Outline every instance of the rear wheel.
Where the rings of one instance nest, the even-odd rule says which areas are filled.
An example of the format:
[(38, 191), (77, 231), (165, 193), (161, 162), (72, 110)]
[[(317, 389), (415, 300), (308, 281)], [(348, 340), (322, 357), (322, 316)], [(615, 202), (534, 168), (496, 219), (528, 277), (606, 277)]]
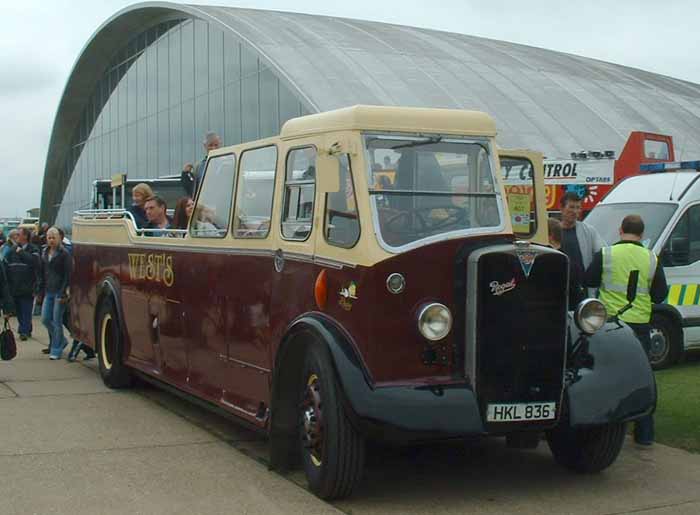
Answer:
[(649, 356), (649, 360), (651, 365), (654, 370), (660, 370), (671, 366), (678, 361), (682, 353), (682, 344), (681, 337), (677, 328), (673, 322), (667, 317), (659, 314), (653, 314), (651, 322), (650, 338), (651, 342)]
[(547, 440), (556, 462), (567, 468), (580, 473), (597, 473), (610, 466), (617, 458), (624, 442), (626, 427), (626, 423), (615, 423), (601, 426), (582, 428), (571, 428), (563, 424), (547, 433)]
[(349, 496), (360, 480), (364, 466), (365, 450), (364, 440), (351, 424), (347, 417), (338, 384), (328, 351), (319, 344), (314, 343), (309, 346), (305, 360), (299, 407), (300, 443), (302, 464), (311, 491), (321, 498), (327, 500)]
[(110, 296), (100, 304), (97, 320), (96, 335), (98, 360), (100, 373), (105, 385), (111, 388), (125, 388), (131, 386), (132, 382), (131, 372), (123, 363), (123, 341), (118, 314), (113, 300)]

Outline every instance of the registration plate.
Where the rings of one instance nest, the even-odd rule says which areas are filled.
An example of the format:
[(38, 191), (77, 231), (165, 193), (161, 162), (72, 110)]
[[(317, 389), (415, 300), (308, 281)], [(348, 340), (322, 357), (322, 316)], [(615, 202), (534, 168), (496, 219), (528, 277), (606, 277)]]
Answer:
[(535, 421), (555, 419), (556, 413), (556, 402), (545, 402), (543, 403), (526, 403), (504, 404), (489, 404), (487, 411), (487, 422)]

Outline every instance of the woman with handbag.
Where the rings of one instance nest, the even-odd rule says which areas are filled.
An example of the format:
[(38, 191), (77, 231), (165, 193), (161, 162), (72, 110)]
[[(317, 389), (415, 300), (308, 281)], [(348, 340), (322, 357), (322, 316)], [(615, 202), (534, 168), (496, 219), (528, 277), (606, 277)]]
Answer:
[(15, 314), (13, 300), (9, 288), (4, 261), (0, 260), (0, 309), (5, 320), (8, 319)]
[(10, 292), (6, 274), (4, 261), (0, 259), (0, 310), (2, 314), (3, 325), (0, 328), (0, 359), (7, 360), (13, 359), (16, 355), (16, 344), (11, 330), (9, 326), (9, 318), (15, 314), (13, 300)]
[(72, 267), (72, 258), (62, 245), (59, 230), (55, 227), (51, 227), (47, 232), (47, 246), (42, 255), (42, 270), (40, 288), (43, 296), (42, 313), (42, 321), (49, 334), (50, 346), (49, 359), (58, 361), (68, 343), (63, 331), (63, 316), (68, 298), (68, 289)]

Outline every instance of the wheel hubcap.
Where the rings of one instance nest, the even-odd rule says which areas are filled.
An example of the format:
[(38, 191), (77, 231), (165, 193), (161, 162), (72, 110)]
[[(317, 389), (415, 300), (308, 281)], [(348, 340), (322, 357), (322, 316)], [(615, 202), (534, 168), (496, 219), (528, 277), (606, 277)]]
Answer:
[(669, 344), (668, 339), (664, 333), (664, 332), (656, 328), (652, 328), (650, 332), (650, 338), (651, 342), (650, 351), (650, 361), (653, 363), (657, 363), (663, 360), (669, 352)]
[(308, 378), (301, 406), (302, 412), (302, 426), (303, 424), (302, 438), (304, 447), (308, 450), (312, 463), (317, 466), (322, 465), (323, 449), (323, 415), (318, 375), (313, 374)]

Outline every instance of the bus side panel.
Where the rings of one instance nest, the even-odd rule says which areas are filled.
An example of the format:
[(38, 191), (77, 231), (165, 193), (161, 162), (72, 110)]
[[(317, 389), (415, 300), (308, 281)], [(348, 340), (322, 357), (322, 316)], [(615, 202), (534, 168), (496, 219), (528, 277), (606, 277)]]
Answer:
[(95, 346), (94, 319), (97, 293), (95, 251), (93, 246), (77, 244), (73, 246), (73, 269), (71, 277), (70, 294), (70, 304), (71, 326), (76, 338), (94, 348)]
[(272, 257), (234, 255), (226, 256), (228, 265), (225, 272), (228, 276), (226, 296), (227, 305), (225, 323), (226, 342), (229, 361), (222, 394), (223, 401), (239, 407), (250, 413), (263, 413), (262, 406), (269, 406), (269, 387), (271, 367), (269, 353), (271, 334), (270, 300), (272, 289), (274, 266)]

